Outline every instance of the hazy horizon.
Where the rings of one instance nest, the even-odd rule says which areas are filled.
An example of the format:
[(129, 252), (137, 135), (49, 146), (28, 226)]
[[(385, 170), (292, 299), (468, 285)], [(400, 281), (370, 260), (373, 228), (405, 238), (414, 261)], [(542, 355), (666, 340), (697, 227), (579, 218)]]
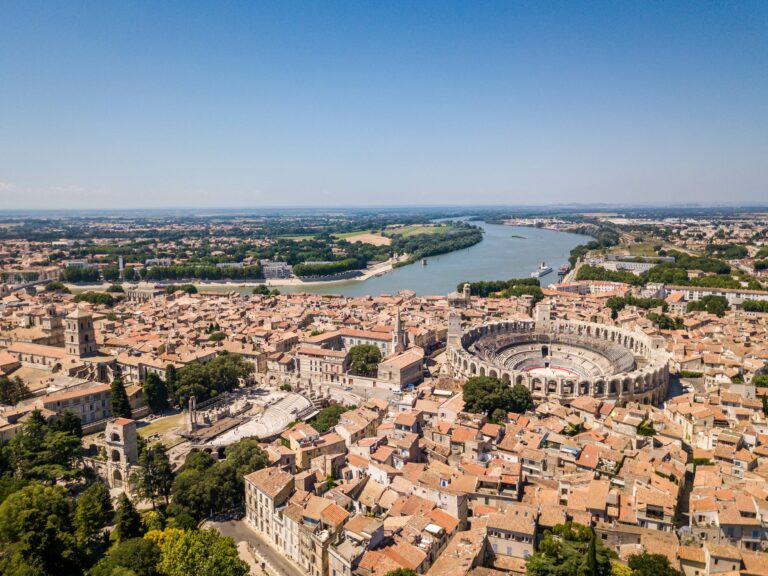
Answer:
[(119, 210), (333, 208), (592, 205), (695, 206), (762, 205), (768, 197), (768, 3), (478, 3), (464, 2), (382, 3), (168, 2), (164, 3), (42, 2), (5, 2), (0, 9), (0, 210)]

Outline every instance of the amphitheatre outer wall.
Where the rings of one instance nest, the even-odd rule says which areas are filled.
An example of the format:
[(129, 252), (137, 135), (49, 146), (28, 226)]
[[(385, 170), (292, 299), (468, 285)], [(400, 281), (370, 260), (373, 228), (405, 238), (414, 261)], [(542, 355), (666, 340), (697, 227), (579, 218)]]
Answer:
[[(614, 400), (619, 406), (631, 401), (648, 404), (660, 404), (666, 397), (669, 383), (668, 356), (664, 348), (663, 338), (649, 336), (644, 333), (600, 324), (560, 320), (535, 321), (531, 320), (491, 322), (464, 331), (459, 341), (448, 349), (448, 360), (455, 377), (492, 376), (514, 385), (521, 384), (530, 390), (536, 401), (555, 400), (565, 404), (579, 396), (590, 396), (597, 399)], [(544, 375), (539, 371), (513, 369), (494, 358), (479, 353), (477, 343), (496, 341), (516, 341), (522, 345), (546, 347), (554, 353), (563, 348), (569, 353), (578, 355), (580, 349), (587, 356), (605, 357), (606, 349), (618, 356), (614, 361), (620, 367), (599, 374), (555, 373)], [(616, 349), (623, 349), (623, 353), (616, 354)]]

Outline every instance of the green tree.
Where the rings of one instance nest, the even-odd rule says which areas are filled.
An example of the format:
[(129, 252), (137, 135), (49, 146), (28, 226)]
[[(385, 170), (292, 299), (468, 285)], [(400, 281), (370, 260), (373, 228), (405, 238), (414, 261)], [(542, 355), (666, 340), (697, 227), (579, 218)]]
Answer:
[(268, 455), (260, 446), (258, 438), (253, 437), (249, 437), (230, 445), (226, 450), (226, 457), (224, 461), (224, 465), (232, 470), (234, 475), (239, 479), (246, 475), (263, 468), (268, 465)]
[(517, 384), (512, 386), (509, 394), (510, 400), (506, 408), (507, 412), (523, 413), (533, 408), (534, 406), (533, 400), (530, 390), (521, 384)]
[(71, 532), (69, 503), (63, 488), (56, 486), (47, 486), (37, 483), (32, 483), (9, 496), (0, 506), (0, 549), (5, 549), (6, 553), (0, 555), (0, 565), (3, 574), (74, 574), (78, 572), (77, 562), (73, 536)]
[(325, 433), (335, 427), (338, 423), (342, 414), (354, 408), (349, 406), (349, 408), (339, 404), (330, 404), (330, 405), (320, 410), (319, 412), (310, 422), (310, 423), (314, 429), (321, 433)]
[(405, 568), (397, 568), (386, 573), (385, 576), (418, 576), (418, 573), (413, 570)]
[(614, 561), (613, 560), (611, 568), (611, 576), (632, 576), (632, 570), (627, 566), (618, 562)]
[(173, 507), (177, 514), (184, 511), (196, 520), (200, 520), (214, 513), (224, 511), (240, 505), (243, 499), (244, 489), (243, 475), (267, 466), (268, 461), (267, 456), (255, 438), (247, 438), (227, 447), (226, 459), (216, 462), (207, 454), (197, 451), (191, 451), (173, 483)]
[(698, 300), (692, 301), (687, 304), (687, 311), (702, 311), (722, 317), (729, 308), (729, 303), (725, 297), (716, 295), (707, 295)]
[(96, 305), (102, 305), (108, 307), (112, 307), (118, 300), (109, 293), (101, 292), (94, 292), (90, 291), (78, 294), (74, 298), (74, 302), (82, 302), (84, 301)]
[(169, 398), (175, 398), (175, 391), (178, 384), (178, 372), (174, 364), (167, 364), (166, 369), (165, 380), (167, 392)]
[(497, 408), (492, 411), (490, 416), (490, 420), (495, 423), (500, 424), (505, 422), (507, 414), (503, 409)]
[(90, 576), (115, 576), (120, 573), (117, 569), (122, 568), (137, 576), (159, 576), (158, 565), (161, 555), (160, 548), (151, 540), (144, 538), (131, 538), (121, 542), (110, 550), (109, 555), (98, 563), (90, 572)]
[(466, 411), (491, 415), (498, 409), (505, 413), (510, 412), (522, 413), (533, 407), (533, 401), (529, 390), (520, 384), (511, 387), (497, 378), (487, 376), (469, 377), (463, 388), (463, 396)]
[(269, 295), (270, 293), (270, 289), (264, 284), (260, 284), (258, 285), (252, 289), (252, 294), (257, 295)]
[(14, 405), (29, 396), (30, 392), (27, 386), (21, 378), (17, 376), (13, 378), (8, 377), (3, 375), (4, 376), (0, 376), (0, 404), (10, 405)]
[(161, 443), (157, 443), (148, 447), (139, 454), (137, 471), (131, 477), (131, 486), (135, 493), (142, 498), (150, 500), (154, 510), (156, 499), (162, 497), (168, 505), (173, 480), (173, 473), (165, 446)]
[(760, 374), (753, 376), (751, 384), (757, 387), (768, 387), (768, 374)]
[(123, 541), (140, 536), (142, 527), (141, 521), (141, 517), (131, 501), (125, 493), (119, 495), (115, 517), (115, 531), (119, 541)]
[(83, 492), (81, 496), (77, 499), (73, 521), (74, 532), (78, 545), (86, 547), (94, 544), (100, 539), (104, 526), (109, 520), (113, 511), (112, 503), (107, 486), (101, 482), (96, 482)]
[(183, 465), (179, 471), (180, 472), (191, 469), (200, 471), (208, 469), (216, 463), (216, 460), (208, 453), (194, 448), (187, 456)]
[[(589, 528), (575, 523), (568, 523), (555, 526), (552, 531), (546, 531), (535, 554), (529, 557), (527, 561), (527, 576), (611, 576), (611, 554), (594, 535), (593, 531)], [(591, 547), (595, 552), (590, 552)]]
[(597, 539), (593, 530), (590, 538), (589, 545), (587, 552), (587, 559), (586, 574), (590, 576), (597, 576), (599, 572), (597, 556), (597, 545), (596, 543)]
[(189, 364), (178, 371), (178, 380), (174, 388), (174, 397), (178, 405), (185, 406), (193, 394), (200, 402), (220, 394), (237, 388), (242, 380), (248, 377), (255, 369), (253, 364), (244, 360), (241, 356), (234, 354), (229, 354), (224, 351), (212, 360), (204, 364), (198, 362)]
[(116, 377), (111, 384), (111, 413), (114, 418), (122, 417), (127, 418), (132, 418), (132, 411), (128, 397), (122, 380), (120, 377)]
[(58, 419), (51, 423), (50, 427), (55, 430), (68, 433), (79, 438), (82, 438), (82, 424), (80, 418), (67, 409)]
[(52, 483), (59, 479), (71, 479), (82, 475), (82, 471), (73, 466), (81, 458), (83, 449), (79, 438), (70, 433), (56, 430), (44, 420), (39, 410), (35, 410), (17, 433), (4, 448), (3, 452), (9, 467), (17, 478), (28, 479), (37, 479)]
[(165, 293), (169, 295), (174, 293), (179, 290), (188, 294), (197, 294), (198, 292), (197, 288), (192, 284), (185, 284), (179, 285), (171, 284), (165, 287)]
[(53, 281), (45, 285), (44, 292), (58, 292), (63, 294), (67, 294), (71, 293), (69, 289), (62, 283), (57, 281)]
[(643, 553), (630, 556), (627, 563), (632, 571), (632, 576), (680, 576), (680, 572), (671, 566), (667, 556), (660, 554), (651, 554), (643, 551)]
[(155, 372), (149, 372), (146, 377), (143, 386), (143, 393), (145, 400), (153, 413), (158, 413), (168, 408), (168, 393), (166, 384)]
[(349, 351), (349, 360), (350, 372), (362, 376), (371, 377), (377, 374), (378, 365), (381, 360), (381, 352), (378, 346), (369, 344), (362, 344), (351, 347)]
[(212, 528), (208, 530), (174, 530), (169, 533), (162, 544), (159, 571), (165, 576), (246, 576), (249, 572), (248, 566), (240, 559), (234, 542), (231, 538), (223, 536)]

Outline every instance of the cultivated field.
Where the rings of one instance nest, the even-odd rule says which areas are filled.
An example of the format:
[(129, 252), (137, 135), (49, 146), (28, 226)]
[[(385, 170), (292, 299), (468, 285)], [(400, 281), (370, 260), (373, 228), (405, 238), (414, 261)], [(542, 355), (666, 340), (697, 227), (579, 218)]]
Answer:
[(448, 232), (451, 228), (450, 226), (437, 224), (438, 225), (412, 225), (390, 228), (387, 229), (387, 233), (392, 234), (397, 234), (406, 237), (422, 234), (440, 234)]
[(336, 234), (333, 235), (334, 237), (347, 240), (351, 243), (360, 242), (378, 246), (391, 245), (391, 239), (371, 231), (358, 231), (356, 232), (352, 232)]

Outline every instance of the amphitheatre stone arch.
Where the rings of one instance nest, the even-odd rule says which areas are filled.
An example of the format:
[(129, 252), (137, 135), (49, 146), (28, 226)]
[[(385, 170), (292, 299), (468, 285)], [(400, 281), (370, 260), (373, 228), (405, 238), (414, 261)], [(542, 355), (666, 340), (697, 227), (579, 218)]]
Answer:
[(650, 337), (641, 332), (591, 323), (562, 320), (557, 320), (538, 325), (533, 320), (523, 321), (501, 321), (475, 326), (467, 330), (447, 354), (451, 370), (455, 376), (464, 378), (485, 374), (502, 379), (505, 383), (524, 385), (539, 398), (544, 397), (566, 403), (580, 395), (589, 395), (598, 398), (619, 400), (623, 403), (631, 400), (658, 402), (666, 396), (668, 381), (668, 356), (664, 350), (655, 346)]

